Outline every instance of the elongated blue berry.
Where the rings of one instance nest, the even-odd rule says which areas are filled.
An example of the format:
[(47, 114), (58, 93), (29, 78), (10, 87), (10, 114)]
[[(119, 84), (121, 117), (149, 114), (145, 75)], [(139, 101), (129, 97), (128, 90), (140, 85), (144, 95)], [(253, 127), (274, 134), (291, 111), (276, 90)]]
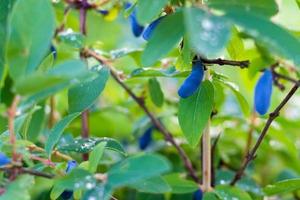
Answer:
[(200, 189), (196, 191), (193, 196), (193, 200), (202, 200), (203, 196), (203, 194), (202, 189), (201, 191)]
[(10, 158), (9, 158), (4, 154), (0, 152), (0, 166), (2, 166), (10, 163), (11, 162)]
[(151, 127), (147, 129), (139, 139), (139, 147), (141, 150), (145, 150), (150, 144), (152, 141), (152, 137), (153, 127)]
[(255, 110), (261, 115), (265, 115), (268, 110), (270, 105), (272, 92), (273, 82), (272, 72), (268, 69), (266, 70), (265, 70), (263, 74), (258, 81), (255, 88), (255, 100), (254, 98)]
[[(60, 196), (62, 199), (66, 200), (70, 199), (73, 195), (73, 191), (69, 190), (65, 190)], [(68, 161), (66, 171), (66, 173), (71, 173), (69, 172), (77, 166), (77, 162), (74, 160), (70, 160), (72, 161)]]
[[(131, 24), (131, 28), (133, 33), (135, 37), (139, 37), (142, 33), (144, 29), (144, 26), (140, 25), (137, 20), (136, 13), (136, 8), (134, 8), (134, 9), (131, 13), (129, 17), (130, 22)], [(131, 8), (131, 3), (127, 3), (126, 2), (125, 7), (127, 10), (130, 6)]]
[(97, 10), (98, 13), (100, 13), (105, 16), (109, 14), (109, 11), (107, 10)]
[(57, 51), (54, 45), (52, 44), (50, 47), (50, 51), (53, 55), (54, 61), (57, 57)]
[(149, 39), (151, 36), (154, 30), (160, 22), (164, 17), (165, 16), (162, 16), (155, 20), (151, 23), (150, 24), (145, 30), (143, 34), (143, 38), (146, 40), (150, 40)]
[(189, 75), (181, 86), (178, 91), (178, 95), (182, 98), (186, 98), (194, 94), (199, 87), (202, 81), (204, 74), (204, 67), (201, 61), (196, 61), (193, 65), (191, 74)]

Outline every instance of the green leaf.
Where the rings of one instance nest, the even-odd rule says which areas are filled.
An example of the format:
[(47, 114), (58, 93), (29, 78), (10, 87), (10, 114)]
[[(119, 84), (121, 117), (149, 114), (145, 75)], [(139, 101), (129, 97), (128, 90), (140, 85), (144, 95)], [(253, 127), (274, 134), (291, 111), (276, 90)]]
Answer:
[(154, 154), (142, 154), (130, 157), (112, 167), (108, 172), (108, 184), (114, 187), (118, 187), (128, 185), (140, 181), (155, 177), (160, 175), (170, 170), (170, 165), (168, 161), (164, 157)]
[[(83, 111), (92, 105), (103, 90), (108, 79), (109, 75), (109, 69), (105, 67), (102, 67), (98, 72), (97, 77), (93, 80), (83, 82), (76, 86), (71, 88), (70, 89), (68, 93), (69, 112), (72, 113), (77, 112), (81, 112)], [(96, 70), (99, 66), (93, 69)]]
[[(38, 66), (44, 57), (49, 51), (49, 49), (54, 32), (55, 28), (55, 21), (54, 14), (51, 2), (47, 0), (18, 0), (13, 8), (10, 20), (10, 30), (8, 38), (7, 53), (7, 60), (11, 77), (15, 80), (26, 74), (32, 73)], [(32, 5), (35, 5), (33, 10)]]
[(195, 8), (188, 8), (184, 10), (185, 27), (187, 35), (187, 38), (191, 48), (197, 53), (208, 57), (217, 55), (226, 45), (230, 35), (230, 30), (231, 26), (224, 18), (212, 15), (203, 10)]
[(47, 153), (48, 156), (50, 156), (53, 149), (55, 145), (56, 145), (60, 138), (64, 130), (71, 122), (73, 120), (81, 113), (74, 113), (65, 117), (56, 124), (51, 130), (48, 138), (46, 142), (45, 149)]
[(224, 185), (220, 185), (216, 187), (214, 193), (216, 193), (221, 200), (233, 199), (244, 200), (252, 200), (252, 199), (249, 194), (240, 189), (236, 187), (233, 187)]
[(204, 192), (203, 199), (204, 200), (219, 200), (222, 199), (218, 197), (217, 194), (216, 194), (212, 192), (206, 192), (205, 194)]
[(4, 76), (5, 66), (5, 48), (7, 33), (8, 21), (8, 17), (15, 0), (7, 0), (3, 1), (0, 1), (0, 84), (1, 88), (4, 80), (2, 80)]
[(162, 177), (158, 176), (158, 177), (151, 178), (149, 179), (136, 182), (129, 185), (129, 187), (133, 188), (139, 191), (140, 192), (148, 193), (161, 194), (172, 191), (171, 190), (171, 188), (168, 184)]
[(98, 144), (97, 144), (91, 153), (89, 157), (89, 170), (91, 173), (95, 173), (97, 169), (98, 164), (100, 161), (103, 155), (104, 151), (105, 148), (107, 144), (105, 143), (107, 142), (102, 142)]
[(96, 187), (91, 190), (89, 190), (83, 195), (82, 200), (89, 200), (93, 199), (98, 200), (98, 199), (105, 200), (110, 200), (111, 198), (112, 188), (110, 186), (101, 184), (98, 184)]
[(250, 0), (252, 1), (246, 0), (225, 0), (227, 1), (221, 0), (207, 0), (207, 4), (209, 7), (226, 11), (232, 9), (232, 8), (244, 11), (245, 12), (249, 12), (253, 13), (268, 17), (270, 17), (274, 15), (278, 12), (278, 7), (275, 0), (263, 0), (265, 1), (257, 0)]
[(28, 133), (27, 133), (29, 141), (37, 141), (38, 137), (42, 130), (44, 124), (45, 114), (45, 108), (43, 103), (40, 108), (32, 114), (32, 115), (28, 129)]
[(156, 106), (161, 107), (163, 105), (164, 99), (164, 95), (162, 91), (159, 83), (157, 79), (155, 78), (151, 78), (148, 83), (150, 95), (152, 101)]
[(234, 9), (235, 8), (228, 10), (225, 16), (233, 22), (242, 27), (246, 33), (247, 33), (251, 36), (270, 51), (276, 54), (284, 57), (293, 61), (296, 65), (300, 65), (300, 51), (299, 47), (300, 45), (300, 41), (290, 33), (281, 27), (273, 23), (269, 20), (251, 13), (241, 11), (243, 10)]
[(6, 200), (10, 199), (13, 200), (29, 200), (31, 199), (30, 195), (29, 190), (33, 185), (34, 187), (34, 177), (29, 175), (20, 175), (22, 176), (18, 176), (18, 178), (9, 184), (5, 192), (5, 193), (0, 196), (0, 200)]
[(282, 181), (277, 182), (277, 183), (271, 185), (267, 185), (263, 190), (265, 194), (269, 196), (285, 193), (292, 192), (298, 190), (300, 190), (300, 178), (293, 178), (295, 179), (290, 179)]
[(148, 68), (140, 68), (136, 69), (131, 73), (131, 77), (187, 77), (190, 73), (190, 71), (186, 71), (180, 72), (182, 71), (177, 71), (175, 67), (170, 67), (166, 69)]
[(92, 188), (96, 187), (96, 180), (93, 175), (89, 172), (85, 170), (80, 168), (75, 168), (77, 169), (74, 169), (68, 174), (64, 177), (56, 181), (55, 185), (58, 187), (63, 188), (67, 190), (86, 189), (94, 189)]
[(78, 48), (78, 49), (83, 47), (84, 45), (84, 38), (82, 34), (67, 30), (68, 31), (63, 32), (59, 34), (59, 39), (63, 42), (71, 46), (71, 47)]
[(170, 175), (165, 175), (164, 178), (170, 186), (172, 189), (172, 193), (180, 194), (189, 193), (195, 192), (195, 191), (199, 189), (199, 187), (195, 182), (185, 179), (180, 176), (180, 174), (168, 174)]
[(137, 19), (141, 24), (145, 24), (150, 22), (161, 13), (163, 8), (167, 5), (168, 1), (169, 0), (150, 0), (152, 1), (146, 0), (139, 0), (137, 3)]
[(154, 30), (144, 51), (142, 55), (142, 65), (145, 66), (149, 66), (153, 64), (158, 60), (162, 58), (178, 44), (184, 33), (183, 19), (183, 15), (180, 11), (173, 14), (167, 16), (163, 18)]
[(179, 110), (178, 117), (180, 126), (188, 142), (194, 147), (197, 145), (202, 135), (202, 133), (210, 117), (213, 108), (214, 94), (214, 89), (212, 83), (208, 81), (203, 81), (198, 90), (191, 96), (185, 99), (180, 99), (179, 106)]
[(120, 143), (116, 140), (111, 138), (102, 137), (104, 138), (92, 138), (84, 139), (80, 138), (58, 147), (59, 150), (66, 151), (71, 151), (81, 153), (87, 153), (93, 150), (96, 145), (103, 142), (103, 143), (107, 143), (106, 144), (105, 148), (111, 150), (115, 151), (123, 155), (126, 155), (126, 153), (124, 149)]

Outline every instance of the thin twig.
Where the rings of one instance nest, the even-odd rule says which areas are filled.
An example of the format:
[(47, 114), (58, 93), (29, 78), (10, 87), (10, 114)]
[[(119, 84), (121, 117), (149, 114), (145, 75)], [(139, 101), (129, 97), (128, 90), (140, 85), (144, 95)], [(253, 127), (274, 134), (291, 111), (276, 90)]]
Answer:
[[(58, 152), (60, 151), (54, 150), (52, 153), (52, 155), (67, 161), (72, 160), (74, 159), (69, 156), (65, 154)], [(35, 145), (31, 145), (26, 147), (29, 149), (27, 150), (31, 151), (35, 151), (44, 153), (45, 151), (44, 149)]]
[(237, 66), (243, 69), (244, 68), (248, 68), (249, 64), (250, 64), (249, 60), (240, 61), (228, 60), (219, 58), (215, 59), (209, 59), (201, 57), (200, 60), (205, 64), (209, 64), (226, 65)]
[(10, 172), (12, 170), (19, 172), (17, 173), (30, 174), (34, 176), (37, 176), (46, 178), (50, 179), (55, 177), (53, 176), (55, 175), (46, 173), (31, 169), (21, 167), (13, 166), (3, 166), (5, 167), (0, 167), (0, 171), (6, 171)]
[(203, 133), (202, 140), (202, 147), (203, 151), (202, 160), (202, 177), (203, 191), (206, 192), (210, 191), (212, 190), (211, 185), (211, 148), (210, 129), (210, 123), (208, 122), (207, 126), (204, 131)]
[(235, 185), (236, 182), (241, 179), (246, 168), (251, 161), (255, 158), (257, 150), (262, 142), (268, 131), (273, 121), (279, 116), (280, 112), (280, 111), (286, 104), (295, 93), (300, 85), (296, 84), (293, 87), (282, 101), (273, 112), (269, 114), (269, 117), (256, 143), (244, 160), (240, 168), (236, 173), (232, 181), (231, 180), (231, 185)]
[(136, 96), (126, 84), (121, 80), (120, 79), (118, 74), (114, 68), (112, 67), (111, 63), (107, 61), (102, 57), (93, 51), (88, 49), (85, 49), (82, 53), (86, 56), (95, 58), (96, 60), (110, 68), (110, 71), (112, 76), (117, 82), (131, 97), (143, 110), (148, 116), (150, 119), (152, 123), (164, 136), (166, 141), (170, 142), (176, 149), (178, 151), (179, 155), (183, 161), (185, 167), (191, 177), (195, 182), (200, 183), (200, 181), (192, 165), (192, 163), (189, 158), (185, 152), (179, 145), (175, 140), (172, 135), (159, 120), (155, 117), (153, 113), (152, 114), (146, 105), (145, 106), (144, 100)]

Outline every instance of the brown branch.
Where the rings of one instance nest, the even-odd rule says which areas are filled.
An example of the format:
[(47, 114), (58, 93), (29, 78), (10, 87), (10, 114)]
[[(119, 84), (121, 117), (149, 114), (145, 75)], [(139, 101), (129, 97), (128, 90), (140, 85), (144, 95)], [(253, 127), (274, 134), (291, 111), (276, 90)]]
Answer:
[(0, 167), (0, 171), (8, 171), (9, 173), (14, 172), (16, 171), (19, 175), (21, 173), (26, 174), (30, 174), (30, 175), (42, 177), (50, 179), (54, 178), (54, 176), (55, 175), (46, 173), (31, 169), (19, 167), (17, 166), (3, 166), (5, 167)]
[(209, 59), (201, 57), (200, 60), (205, 64), (209, 64), (226, 65), (237, 66), (243, 69), (244, 68), (248, 68), (249, 64), (250, 64), (249, 60), (239, 61), (228, 60), (219, 58), (215, 59)]
[[(60, 158), (67, 161), (72, 160), (74, 159), (69, 156), (59, 152), (60, 151), (54, 150), (52, 153), (52, 155)], [(33, 151), (41, 152), (44, 153), (45, 151), (44, 149), (35, 145), (29, 145), (31, 146), (27, 146), (28, 150), (32, 152)]]
[(16, 163), (17, 161), (18, 163), (19, 156), (17, 153), (15, 130), (14, 122), (15, 120), (17, 109), (17, 107), (20, 101), (20, 96), (17, 95), (13, 100), (13, 101), (10, 107), (9, 107), (7, 112), (8, 116), (8, 126), (10, 138), (10, 143), (12, 146), (12, 161)]
[(86, 49), (81, 53), (87, 57), (92, 57), (94, 58), (101, 63), (109, 67), (112, 76), (116, 81), (131, 97), (149, 117), (152, 123), (164, 136), (166, 141), (170, 142), (176, 149), (178, 152), (183, 162), (186, 169), (191, 177), (195, 182), (200, 183), (200, 182), (199, 178), (198, 178), (195, 170), (192, 165), (192, 163), (189, 158), (185, 152), (179, 145), (175, 140), (172, 135), (159, 120), (155, 117), (153, 113), (152, 114), (146, 105), (145, 106), (144, 100), (136, 96), (126, 84), (120, 79), (118, 74), (109, 61), (108, 61), (104, 58), (93, 51), (88, 49)]
[(231, 180), (231, 185), (235, 185), (236, 182), (241, 179), (246, 168), (251, 161), (255, 158), (257, 150), (262, 142), (268, 131), (273, 121), (279, 116), (280, 112), (280, 111), (286, 104), (295, 93), (300, 85), (296, 84), (293, 87), (282, 101), (273, 112), (269, 114), (269, 117), (256, 143), (244, 160), (240, 168), (236, 173), (232, 181)]

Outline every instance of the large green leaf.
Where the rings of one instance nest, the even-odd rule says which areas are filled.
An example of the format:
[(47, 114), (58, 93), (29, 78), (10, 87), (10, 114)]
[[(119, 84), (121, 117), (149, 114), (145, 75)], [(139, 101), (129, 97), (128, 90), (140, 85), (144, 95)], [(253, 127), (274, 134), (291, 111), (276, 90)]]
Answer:
[(50, 134), (47, 140), (45, 147), (46, 153), (47, 151), (48, 156), (50, 156), (53, 149), (55, 145), (56, 145), (60, 138), (64, 130), (69, 124), (73, 120), (81, 113), (74, 113), (65, 117), (61, 120), (51, 129)]
[(210, 117), (213, 108), (214, 94), (214, 89), (212, 83), (209, 81), (204, 81), (201, 85), (199, 89), (191, 96), (185, 99), (180, 99), (179, 106), (179, 111), (178, 115), (179, 123), (184, 134), (187, 140), (193, 147), (197, 145), (202, 135), (202, 133)]
[(152, 1), (146, 0), (139, 0), (137, 3), (137, 20), (142, 24), (148, 23), (150, 22), (162, 12), (162, 8), (168, 3), (168, 0), (150, 0)]
[(130, 185), (129, 187), (133, 188), (139, 191), (139, 192), (150, 193), (158, 194), (163, 193), (169, 192), (171, 191), (171, 187), (168, 184), (162, 177), (158, 176), (158, 177), (151, 178), (146, 180), (139, 181), (131, 184)]
[(236, 187), (233, 187), (225, 185), (220, 185), (216, 187), (214, 192), (216, 193), (221, 200), (233, 199), (242, 200), (252, 200), (252, 199), (249, 194), (240, 189)]
[(179, 11), (175, 13), (164, 17), (154, 30), (144, 51), (142, 55), (142, 64), (145, 66), (149, 66), (153, 64), (158, 60), (162, 58), (178, 44), (184, 33), (183, 19), (183, 15), (181, 11)]
[(30, 187), (32, 187), (34, 184), (34, 177), (29, 175), (21, 175), (14, 181), (9, 184), (4, 194), (0, 196), (0, 200), (6, 200), (10, 199), (17, 200), (29, 200), (31, 199), (29, 191)]
[(40, 92), (44, 92), (48, 89), (50, 89), (65, 83), (69, 83), (66, 85), (70, 85), (76, 83), (83, 79), (83, 80), (92, 78), (94, 74), (86, 69), (85, 65), (82, 61), (78, 60), (69, 60), (55, 66), (46, 72), (38, 71), (28, 75), (20, 77), (16, 82), (16, 89), (19, 94), (25, 95), (34, 94)]
[[(55, 19), (53, 9), (50, 1), (46, 0), (18, 0), (15, 5), (12, 11), (10, 23), (10, 30), (8, 38), (7, 55), (7, 61), (9, 66), (9, 70), (11, 77), (15, 80), (23, 75), (31, 73), (36, 69), (46, 54), (49, 50), (50, 45), (55, 28)], [(34, 5), (34, 10), (32, 6), (32, 5)]]
[(278, 7), (275, 0), (262, 0), (264, 1), (258, 0), (225, 0), (227, 1), (221, 0), (206, 0), (206, 4), (210, 7), (226, 11), (226, 10), (234, 8), (237, 9), (258, 14), (269, 17), (275, 15), (278, 11)]
[(198, 53), (205, 56), (212, 56), (216, 55), (225, 47), (230, 35), (230, 30), (231, 26), (225, 19), (221, 17), (215, 16), (201, 9), (193, 8), (188, 8), (184, 10), (184, 15), (186, 32), (188, 41), (192, 49)]
[[(109, 76), (109, 71), (106, 67), (102, 67), (98, 72), (97, 76), (94, 80), (88, 81), (83, 82), (76, 86), (71, 88), (70, 89), (68, 93), (69, 112), (71, 113), (76, 112), (80, 112), (86, 109), (93, 104), (99, 95), (100, 95), (104, 88)], [(98, 70), (97, 66), (94, 70)]]
[(284, 57), (294, 62), (296, 65), (300, 65), (300, 51), (299, 47), (300, 45), (300, 41), (290, 33), (283, 28), (273, 23), (269, 20), (263, 17), (248, 12), (244, 12), (241, 10), (235, 8), (228, 10), (225, 16), (233, 22), (242, 27), (246, 33), (247, 33), (251, 36), (270, 51), (276, 54)]
[(182, 177), (180, 177), (180, 174), (171, 174), (164, 176), (164, 178), (171, 187), (172, 189), (172, 193), (182, 194), (186, 193), (190, 193), (194, 192), (199, 189), (199, 186), (194, 182), (190, 180), (185, 179)]
[(126, 155), (126, 153), (124, 149), (120, 143), (116, 140), (112, 138), (102, 137), (104, 138), (82, 138), (76, 139), (73, 141), (69, 141), (71, 142), (61, 145), (63, 146), (58, 146), (58, 149), (64, 151), (69, 151), (81, 153), (87, 153), (93, 150), (97, 144), (98, 145), (100, 143), (106, 143), (105, 148), (111, 150), (115, 151), (123, 155)]
[(108, 171), (108, 184), (114, 187), (118, 187), (135, 183), (139, 181), (146, 180), (150, 178), (156, 177), (170, 170), (170, 165), (168, 161), (164, 157), (154, 154), (141, 154), (139, 155), (130, 157), (114, 166)]
[(290, 192), (298, 190), (300, 190), (300, 180), (299, 178), (295, 178), (293, 179), (292, 179), (281, 181), (271, 185), (266, 186), (263, 190), (266, 195), (270, 196), (279, 194), (284, 193)]
[(151, 78), (148, 83), (150, 95), (152, 101), (156, 106), (161, 107), (163, 105), (164, 99), (164, 95), (162, 91), (159, 83), (157, 79), (155, 78)]
[(5, 64), (5, 47), (7, 32), (7, 26), (8, 16), (15, 1), (16, 0), (6, 0), (4, 1), (0, 1), (0, 86), (2, 86), (2, 79), (4, 74)]

